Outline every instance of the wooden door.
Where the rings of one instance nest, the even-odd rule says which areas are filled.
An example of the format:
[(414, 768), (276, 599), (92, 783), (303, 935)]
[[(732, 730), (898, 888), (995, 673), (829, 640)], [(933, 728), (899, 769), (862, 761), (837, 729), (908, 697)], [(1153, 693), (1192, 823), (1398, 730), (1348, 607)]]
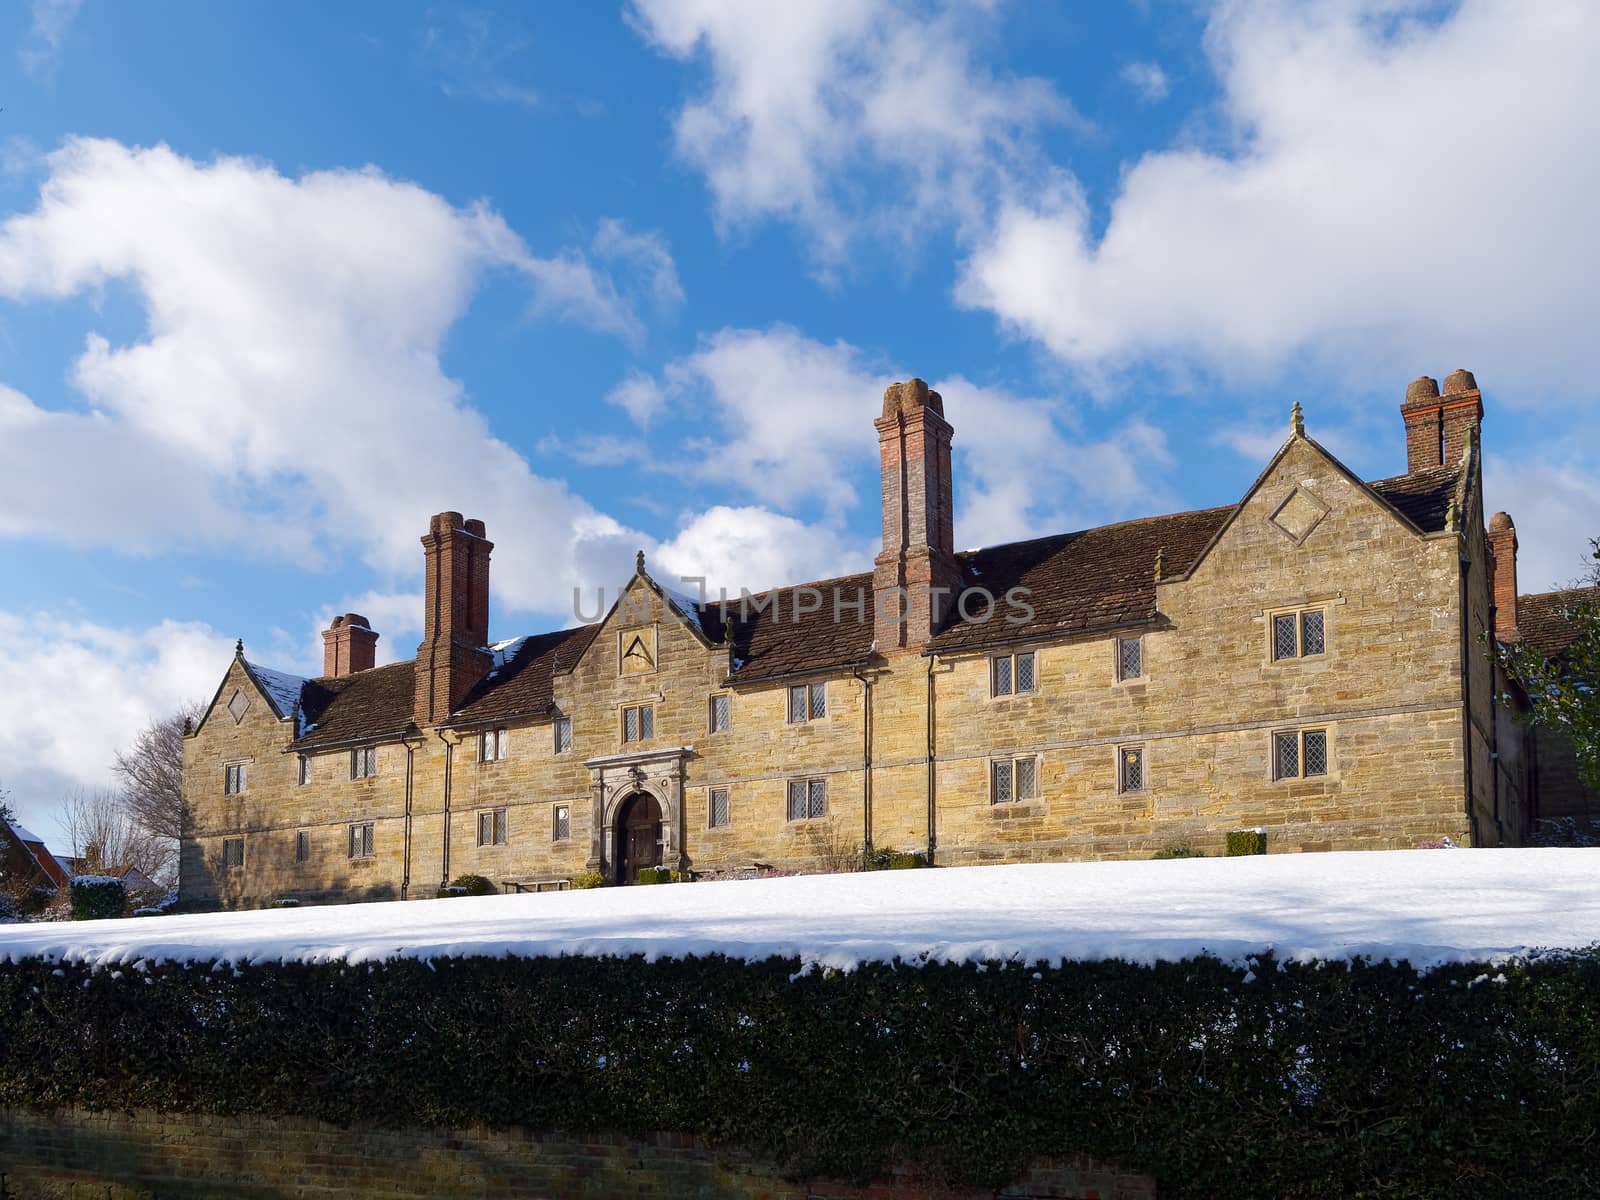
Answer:
[(626, 801), (617, 821), (618, 854), (618, 880), (627, 883), (635, 883), (642, 868), (660, 866), (662, 859), (662, 829), (660, 808), (653, 797), (640, 793)]

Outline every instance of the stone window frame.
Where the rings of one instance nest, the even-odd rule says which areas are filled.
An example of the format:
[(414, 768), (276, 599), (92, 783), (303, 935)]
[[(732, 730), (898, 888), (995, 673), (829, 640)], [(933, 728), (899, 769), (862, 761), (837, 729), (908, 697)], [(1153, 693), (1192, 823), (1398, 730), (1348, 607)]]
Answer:
[[(1278, 727), (1270, 730), (1267, 740), (1267, 771), (1269, 780), (1276, 783), (1335, 780), (1338, 776), (1335, 751), (1336, 741), (1334, 725), (1330, 722), (1316, 724)], [(1279, 739), (1292, 736), (1296, 739), (1297, 774), (1280, 773), (1278, 751)], [(1306, 766), (1307, 758), (1306, 747), (1308, 735), (1321, 735), (1323, 740), (1324, 769), (1318, 773), (1307, 773)]]
[(296, 787), (302, 787), (309, 785), (313, 780), (313, 756), (305, 753), (298, 756), (296, 779)]
[[(708, 697), (707, 719), (707, 735), (727, 732), (731, 730), (731, 723), (732, 693), (724, 691), (714, 693)], [(717, 707), (719, 700), (724, 706), (724, 722), (719, 726), (717, 722)]]
[[(1148, 667), (1144, 633), (1127, 636), (1119, 636), (1113, 639), (1113, 674), (1115, 682), (1119, 684), (1142, 684), (1148, 680)], [(1136, 647), (1138, 671), (1132, 674), (1128, 673), (1124, 650), (1129, 645)]]
[(242, 836), (222, 838), (221, 865), (223, 870), (229, 870), (242, 869), (245, 864), (245, 838)]
[[(641, 701), (635, 703), (623, 705), (619, 707), (619, 736), (623, 745), (630, 745), (651, 741), (655, 739), (654, 701)], [(633, 716), (633, 736), (629, 735), (629, 716)]]
[(294, 860), (297, 865), (303, 865), (310, 861), (311, 853), (310, 830), (297, 830), (295, 834), (295, 841)]
[[(1118, 744), (1114, 749), (1115, 756), (1113, 765), (1115, 774), (1116, 790), (1118, 795), (1144, 795), (1149, 793), (1151, 786), (1149, 744), (1144, 742)], [(1124, 756), (1130, 753), (1137, 755), (1140, 778), (1137, 786), (1128, 786), (1127, 762)]]
[(378, 774), (378, 766), (377, 745), (354, 747), (350, 752), (350, 777), (352, 781), (358, 781), (376, 778)]
[[(1270, 665), (1304, 662), (1307, 658), (1327, 662), (1331, 656), (1330, 647), (1332, 643), (1332, 612), (1336, 602), (1330, 600), (1277, 607), (1264, 612), (1266, 662)], [(1295, 650), (1293, 654), (1280, 654), (1277, 639), (1279, 620), (1293, 617)], [(1306, 641), (1306, 618), (1308, 614), (1321, 614), (1320, 649), (1308, 652), (1304, 648)]]
[[(509, 810), (506, 805), (477, 810), (477, 847), (482, 848), (491, 848), (509, 845)], [(488, 836), (485, 840), (486, 818)]]
[[(706, 830), (725, 829), (731, 827), (731, 789), (725, 784), (706, 788)], [(721, 799), (721, 810), (722, 820), (718, 820), (717, 798), (720, 793)]]
[[(1008, 699), (1039, 695), (1040, 688), (1039, 650), (1032, 648), (1010, 650), (987, 656), (987, 668), (991, 699)], [(1020, 687), (1018, 681), (1022, 671), (1020, 663), (1025, 659), (1028, 663), (1032, 679), (1031, 686), (1024, 688)], [(1001, 663), (1006, 665), (1006, 690), (1002, 691), (999, 684)]]
[(350, 861), (370, 861), (376, 858), (375, 847), (375, 822), (369, 820), (349, 823), (347, 827), (347, 852)]
[[(828, 679), (788, 684), (784, 689), (785, 705), (785, 724), (792, 726), (799, 726), (827, 719), (830, 709), (827, 692)], [(799, 715), (797, 715), (797, 698), (799, 702)]]
[[(992, 806), (1036, 802), (1042, 800), (1041, 776), (1042, 772), (1042, 758), (1038, 753), (1003, 755), (991, 757), (989, 761), (989, 786), (990, 802)], [(1019, 784), (1019, 766), (1025, 763), (1030, 764), (1033, 772), (1031, 794), (1022, 796)], [(1009, 796), (1001, 797), (1000, 779), (1002, 767), (1007, 767)]]
[(509, 731), (507, 726), (499, 725), (480, 730), (478, 741), (478, 760), (480, 764), (495, 763), (503, 761), (509, 757)]
[(246, 794), (248, 790), (249, 759), (242, 759), (224, 763), (224, 796), (236, 796)]
[[(565, 715), (558, 715), (552, 719), (552, 754), (558, 756), (570, 753), (573, 745), (573, 738), (572, 717)], [(565, 734), (565, 745), (563, 745), (563, 730)]]
[[(807, 775), (787, 778), (785, 782), (785, 803), (786, 823), (794, 824), (827, 818), (827, 775)], [(804, 789), (804, 812), (795, 816), (795, 790), (798, 786)], [(817, 799), (820, 794), (820, 808)]]
[(553, 844), (572, 840), (572, 804), (567, 801), (553, 803), (551, 810), (551, 838)]

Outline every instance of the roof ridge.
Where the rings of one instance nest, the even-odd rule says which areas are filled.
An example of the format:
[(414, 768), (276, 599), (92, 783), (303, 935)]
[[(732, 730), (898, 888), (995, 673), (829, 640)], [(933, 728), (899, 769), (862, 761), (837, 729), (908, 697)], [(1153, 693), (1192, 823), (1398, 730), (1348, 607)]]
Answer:
[(1600, 584), (1588, 584), (1575, 587), (1559, 588), (1544, 592), (1536, 593), (1518, 593), (1518, 600), (1536, 600), (1559, 596), (1590, 592), (1600, 593)]

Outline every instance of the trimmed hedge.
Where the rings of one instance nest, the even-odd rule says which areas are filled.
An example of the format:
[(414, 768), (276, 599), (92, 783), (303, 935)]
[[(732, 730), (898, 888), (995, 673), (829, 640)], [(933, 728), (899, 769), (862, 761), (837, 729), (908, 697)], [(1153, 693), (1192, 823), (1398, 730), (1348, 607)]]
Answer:
[(1563, 1197), (1600, 1195), (1600, 1159), (1591, 1146), (1600, 1097), (1600, 953), (1490, 967), (1456, 966), (1421, 975), (1404, 964), (1257, 963), (1247, 972), (1210, 958), (1146, 967), (1111, 961), (1047, 967), (877, 964), (848, 973), (801, 971), (795, 960), (482, 959), (346, 964), (160, 965), (110, 970), (32, 960), (0, 966), (0, 1106), (282, 1114), (403, 1126), (519, 1125), (547, 1131), (687, 1132), (765, 1156), (795, 1174), (867, 1179), (891, 1163), (919, 1163), (935, 1181), (995, 1189), (1037, 1155), (1081, 1153), (1159, 1178), (1163, 1197)]
[(1267, 853), (1267, 835), (1265, 830), (1258, 829), (1230, 831), (1226, 834), (1225, 847), (1225, 856), (1263, 855)]
[(122, 917), (127, 909), (127, 894), (125, 885), (121, 879), (105, 876), (86, 876), (73, 879), (70, 886), (71, 912), (73, 920), (90, 920)]

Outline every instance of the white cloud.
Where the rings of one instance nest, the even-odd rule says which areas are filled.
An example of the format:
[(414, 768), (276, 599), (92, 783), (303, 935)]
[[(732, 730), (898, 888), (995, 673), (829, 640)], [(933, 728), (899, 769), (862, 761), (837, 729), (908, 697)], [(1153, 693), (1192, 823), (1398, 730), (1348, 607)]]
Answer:
[(115, 752), (126, 747), (147, 723), (187, 702), (209, 703), (233, 650), (233, 641), (204, 624), (167, 621), (144, 629), (124, 629), (56, 615), (0, 611), (0, 776), (23, 822), (37, 822), (36, 831), (51, 839), (58, 801), (73, 788), (110, 786)]
[(1486, 512), (1507, 511), (1513, 519), (1518, 535), (1518, 580), (1520, 592), (1534, 594), (1564, 587), (1594, 565), (1587, 555), (1588, 539), (1600, 535), (1600, 464), (1544, 459), (1509, 459), (1489, 453), (1485, 467)]
[(431, 23), (423, 33), (422, 56), (438, 74), (440, 88), (447, 96), (466, 96), (492, 102), (509, 103), (531, 108), (539, 104), (538, 90), (514, 78), (516, 61), (533, 45), (527, 33), (485, 11), (458, 9), (443, 13), (429, 12)]
[(509, 534), (496, 557), (496, 593), (513, 607), (565, 611), (573, 581), (616, 572), (640, 539), (551, 480), (534, 475), (522, 457), (498, 439), (439, 363), (440, 345), (488, 270), (507, 271), (527, 279), (537, 306), (587, 325), (635, 336), (639, 323), (628, 294), (668, 295), (677, 285), (662, 245), (613, 223), (603, 224), (590, 254), (642, 272), (640, 282), (618, 282), (579, 251), (540, 259), (488, 208), (455, 209), (434, 194), (371, 170), (319, 172), (290, 180), (263, 163), (238, 159), (199, 163), (162, 148), (132, 149), (110, 141), (74, 140), (52, 156), (37, 208), (0, 225), (0, 296), (64, 298), (123, 281), (134, 288), (148, 319), (142, 340), (115, 346), (91, 331), (70, 376), (88, 408), (48, 409), (11, 390), (0, 392), (0, 531), (148, 553), (175, 546), (228, 545), (313, 566), (359, 553), (379, 571), (411, 577), (421, 568), (417, 540), (431, 512), (458, 508)]
[(878, 548), (876, 540), (855, 542), (832, 527), (811, 525), (765, 508), (718, 506), (692, 516), (673, 539), (657, 547), (650, 559), (652, 574), (661, 581), (695, 596), (693, 585), (677, 582), (684, 577), (705, 578), (706, 595), (714, 599), (720, 587), (736, 598), (743, 587), (753, 592), (771, 587), (839, 576), (871, 569), (872, 558)]
[(1469, 0), (1434, 22), (1435, 7), (1372, 2), (1285, 6), (1248, 1), (1219, 7), (1209, 29), (1207, 46), (1224, 91), (1220, 114), (1231, 141), (1221, 151), (1184, 146), (1147, 154), (1124, 172), (1101, 237), (1081, 188), (1068, 179), (1026, 201), (1012, 198), (966, 264), (957, 299), (986, 310), (1075, 365), (1113, 364), (1148, 355), (1198, 360), (1224, 371), (1274, 370), (1299, 353), (1340, 361), (1351, 373), (1392, 372), (1394, 362), (1473, 367), (1481, 377), (1536, 388), (1588, 381), (1593, 312), (1600, 299), (1600, 240), (1587, 235), (1600, 169), (1593, 147), (1600, 141), (1600, 23), (1579, 0), (1528, 5)]
[(1124, 65), (1120, 73), (1121, 80), (1135, 91), (1141, 101), (1146, 104), (1158, 103), (1170, 93), (1171, 81), (1159, 64), (1147, 61), (1130, 61)]
[(33, 78), (48, 78), (53, 71), (66, 36), (81, 7), (82, 0), (32, 0), (30, 39), (18, 52), (18, 58), (25, 72)]
[(635, 423), (646, 427), (662, 408), (665, 402), (665, 398), (660, 387), (653, 377), (643, 372), (633, 371), (606, 395), (607, 402), (623, 409)]
[(910, 240), (930, 225), (974, 220), (985, 205), (984, 197), (1001, 179), (1031, 173), (1032, 130), (1045, 123), (1079, 121), (1067, 103), (1043, 79), (1000, 77), (978, 62), (974, 52), (992, 37), (989, 8), (953, 5), (930, 12), (896, 0), (829, 0), (783, 5), (723, 4), (710, 0), (634, 0), (633, 20), (649, 42), (663, 53), (685, 61), (703, 54), (711, 73), (707, 90), (677, 113), (674, 131), (678, 153), (705, 174), (721, 221), (732, 226), (769, 216), (794, 221), (807, 232), (824, 263), (838, 264), (855, 236), (864, 233)]

